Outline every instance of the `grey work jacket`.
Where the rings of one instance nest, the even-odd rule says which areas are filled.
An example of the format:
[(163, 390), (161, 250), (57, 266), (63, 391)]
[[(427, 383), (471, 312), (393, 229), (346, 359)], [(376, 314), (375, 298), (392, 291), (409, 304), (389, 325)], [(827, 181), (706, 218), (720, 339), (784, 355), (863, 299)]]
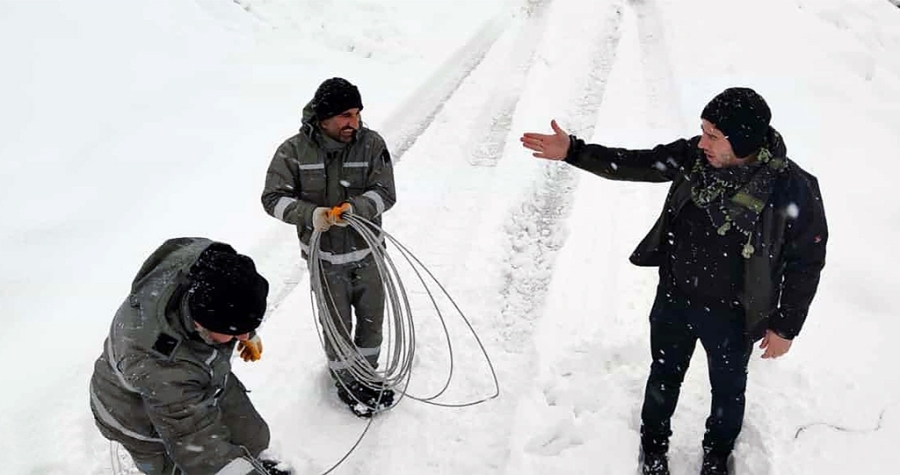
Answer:
[(230, 432), (222, 420), (217, 403), (231, 374), (231, 356), (235, 343), (211, 345), (196, 336), (182, 296), (186, 289), (187, 273), (199, 255), (212, 241), (200, 238), (178, 238), (167, 241), (148, 258), (135, 278), (130, 293), (116, 313), (102, 352), (96, 363), (90, 386), (91, 406), (99, 424), (135, 441), (162, 444), (171, 458), (185, 474), (255, 474), (242, 448), (229, 442)]
[[(296, 226), (304, 258), (308, 255), (309, 240), (313, 231), (312, 215), (316, 207), (332, 207), (347, 202), (351, 204), (354, 213), (380, 226), (382, 214), (393, 206), (397, 200), (390, 154), (382, 137), (376, 132), (365, 127), (359, 129), (354, 140), (338, 151), (328, 153), (323, 146), (324, 136), (312, 117), (311, 107), (304, 108), (304, 121), (299, 133), (283, 142), (270, 162), (261, 199), (265, 211), (277, 219)], [(321, 258), (333, 264), (346, 264), (364, 259), (371, 252), (362, 237), (350, 227), (333, 226), (321, 236)]]

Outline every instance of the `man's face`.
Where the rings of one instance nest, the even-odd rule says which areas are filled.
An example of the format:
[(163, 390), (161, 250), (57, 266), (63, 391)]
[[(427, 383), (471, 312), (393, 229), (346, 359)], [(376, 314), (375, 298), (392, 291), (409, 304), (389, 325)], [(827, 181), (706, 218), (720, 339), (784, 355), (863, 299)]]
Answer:
[(698, 146), (704, 153), (708, 162), (715, 168), (722, 168), (744, 164), (746, 160), (738, 159), (735, 155), (731, 145), (726, 136), (709, 121), (702, 119), (701, 124), (702, 134)]
[(320, 121), (320, 128), (326, 135), (338, 141), (346, 143), (352, 141), (360, 126), (360, 109), (356, 108), (352, 108), (342, 113), (330, 118)]

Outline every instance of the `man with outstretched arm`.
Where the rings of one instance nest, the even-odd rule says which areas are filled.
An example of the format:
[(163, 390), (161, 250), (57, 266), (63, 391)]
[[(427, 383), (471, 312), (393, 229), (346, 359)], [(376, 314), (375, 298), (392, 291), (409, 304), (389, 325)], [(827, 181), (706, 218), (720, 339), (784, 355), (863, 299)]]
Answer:
[(659, 285), (650, 315), (651, 365), (641, 415), (641, 468), (644, 475), (668, 475), (667, 455), (671, 418), (676, 406), (681, 385), (697, 341), (705, 347), (713, 400), (704, 435), (701, 475), (729, 474), (730, 456), (743, 423), (748, 363), (754, 341), (761, 339), (762, 358), (778, 358), (789, 351), (806, 318), (824, 265), (828, 231), (817, 179), (788, 158), (783, 138), (770, 124), (771, 112), (763, 98), (750, 88), (729, 88), (712, 99), (701, 113), (701, 135), (646, 150), (631, 150), (588, 143), (569, 135), (552, 120), (553, 134), (525, 133), (520, 140), (538, 158), (562, 161), (607, 179), (671, 183), (660, 218), (629, 258), (635, 265), (659, 267)]

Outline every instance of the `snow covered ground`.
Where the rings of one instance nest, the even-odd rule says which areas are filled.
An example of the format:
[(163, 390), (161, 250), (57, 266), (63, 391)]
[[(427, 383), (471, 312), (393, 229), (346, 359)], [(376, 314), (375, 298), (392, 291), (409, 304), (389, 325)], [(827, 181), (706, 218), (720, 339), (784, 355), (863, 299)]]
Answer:
[[(372, 425), (337, 474), (631, 474), (636, 466), (640, 402), (649, 362), (648, 319), (656, 272), (631, 266), (626, 257), (656, 218), (667, 188), (663, 185), (610, 183), (562, 165), (535, 160), (517, 142), (522, 131), (548, 130), (551, 117), (572, 133), (602, 143), (642, 147), (698, 132), (700, 110), (713, 95), (731, 85), (753, 86), (768, 100), (791, 157), (820, 179), (831, 231), (828, 264), (804, 331), (782, 360), (751, 360), (747, 415), (736, 453), (740, 474), (895, 474), (895, 442), (900, 439), (900, 380), (892, 338), (900, 328), (896, 242), (900, 235), (900, 209), (891, 180), (900, 172), (900, 10), (884, 0), (346, 0), (131, 0), (4, 0), (0, 2), (0, 263), (0, 382), (0, 447), (5, 455), (3, 474), (110, 474), (109, 446), (94, 428), (87, 401), (87, 381), (111, 319), (140, 263), (164, 238), (197, 234), (225, 241), (253, 257), (272, 284), (271, 309), (261, 331), (267, 350), (260, 363), (234, 365), (272, 429), (273, 447), (302, 474), (322, 473), (343, 457), (366, 427), (327, 397), (323, 358), (310, 314), (308, 287), (292, 229), (264, 215), (258, 198), (273, 149), (299, 126), (299, 110), (324, 78), (343, 75), (361, 87), (367, 123), (386, 137), (395, 155), (399, 204), (385, 216), (385, 227), (419, 257), (451, 292), (482, 338), (499, 376), (501, 396), (471, 408), (440, 408), (407, 400)], [(709, 395), (702, 350), (697, 350), (673, 424), (672, 473), (696, 474)], [(447, 403), (490, 396), (491, 378), (477, 347), (455, 319), (456, 368)], [(417, 323), (418, 355), (410, 390), (420, 396), (440, 388), (447, 366), (437, 319), (424, 314)]]

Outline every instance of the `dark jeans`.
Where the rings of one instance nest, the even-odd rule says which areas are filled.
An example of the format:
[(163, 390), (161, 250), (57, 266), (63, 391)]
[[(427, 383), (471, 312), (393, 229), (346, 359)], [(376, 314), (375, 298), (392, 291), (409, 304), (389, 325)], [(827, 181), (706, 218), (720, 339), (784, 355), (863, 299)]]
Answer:
[(706, 430), (703, 442), (704, 449), (720, 452), (730, 452), (741, 429), (744, 413), (748, 363), (753, 344), (746, 335), (743, 310), (730, 308), (717, 309), (693, 308), (673, 303), (662, 288), (658, 293), (650, 315), (652, 364), (646, 388), (642, 412), (641, 442), (645, 452), (667, 452), (670, 433), (670, 420), (676, 408), (681, 386), (698, 338), (706, 351), (712, 398), (710, 414), (706, 421)]

